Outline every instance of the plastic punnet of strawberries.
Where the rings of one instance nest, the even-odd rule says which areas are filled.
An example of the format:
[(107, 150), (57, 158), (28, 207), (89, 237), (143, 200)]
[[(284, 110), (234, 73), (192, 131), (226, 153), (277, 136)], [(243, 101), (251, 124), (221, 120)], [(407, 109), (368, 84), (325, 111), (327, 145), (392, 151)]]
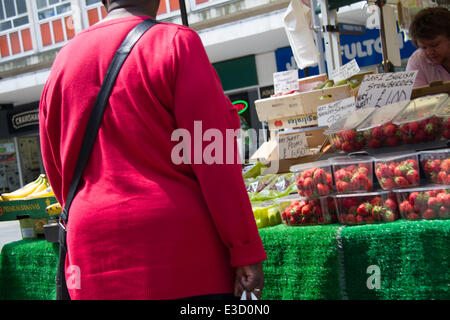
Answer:
[(420, 175), (418, 153), (413, 153), (409, 154), (404, 154), (377, 158), (375, 161), (375, 174), (382, 189), (385, 190), (391, 190), (418, 186), (420, 182)]
[(403, 218), (409, 220), (418, 220), (423, 219), (427, 220), (442, 219), (450, 219), (450, 186), (445, 186), (445, 187), (437, 185), (438, 186), (433, 186), (411, 189), (394, 191), (397, 195), (399, 206), (399, 211)]
[(374, 158), (370, 157), (335, 157), (328, 160), (332, 163), (334, 178), (337, 192), (341, 193), (368, 192), (372, 191), (373, 183), (373, 162)]
[(360, 194), (336, 195), (339, 223), (347, 225), (352, 225), (369, 224), (383, 222), (391, 222), (397, 220), (399, 217), (397, 202), (394, 194), (384, 191), (382, 192), (376, 192)]
[(281, 214), (284, 223), (289, 226), (328, 224), (335, 222), (335, 213), (336, 211), (334, 199), (331, 197), (323, 197), (316, 199), (309, 200), (304, 198), (299, 198), (299, 199), (291, 201), (289, 206), (284, 209)]
[(292, 166), (290, 170), (295, 173), (296, 184), (299, 195), (308, 199), (314, 199), (333, 194), (333, 182), (331, 170), (331, 164), (327, 161), (318, 161), (314, 162)]
[(420, 160), (423, 171), (430, 182), (440, 184), (450, 184), (450, 149), (439, 149), (441, 150), (426, 151), (420, 152)]

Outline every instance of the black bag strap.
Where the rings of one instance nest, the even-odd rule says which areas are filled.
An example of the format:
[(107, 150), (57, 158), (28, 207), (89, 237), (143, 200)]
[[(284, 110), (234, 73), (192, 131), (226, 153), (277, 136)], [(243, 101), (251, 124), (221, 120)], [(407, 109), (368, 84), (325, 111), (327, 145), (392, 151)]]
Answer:
[(92, 150), (95, 141), (98, 134), (99, 127), (103, 118), (105, 107), (119, 72), (128, 55), (136, 43), (144, 33), (158, 22), (152, 19), (147, 19), (140, 23), (130, 31), (116, 52), (114, 57), (109, 66), (99, 92), (94, 103), (83, 139), (76, 166), (63, 211), (60, 218), (67, 225), (69, 211), (72, 201), (75, 196), (81, 179)]

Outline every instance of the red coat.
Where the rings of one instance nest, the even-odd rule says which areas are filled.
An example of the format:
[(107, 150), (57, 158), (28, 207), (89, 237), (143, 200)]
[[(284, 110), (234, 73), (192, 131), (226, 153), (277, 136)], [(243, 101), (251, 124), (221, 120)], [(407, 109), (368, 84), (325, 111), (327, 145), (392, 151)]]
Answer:
[[(70, 292), (72, 299), (171, 299), (197, 295), (233, 292), (234, 267), (257, 263), (266, 259), (243, 180), (240, 164), (211, 165), (207, 164), (175, 164), (171, 158), (172, 149), (182, 140), (170, 141), (175, 128), (184, 128), (194, 137), (194, 121), (202, 121), (203, 133), (209, 128), (216, 128), (225, 135), (226, 129), (237, 129), (240, 125), (238, 115), (221, 88), (220, 81), (209, 61), (199, 36), (189, 28), (179, 25), (162, 23), (153, 27), (140, 39), (121, 69), (106, 109), (100, 130), (84, 175), (84, 180), (71, 207), (68, 228), (68, 255), (65, 266), (80, 272), (79, 282), (70, 282), (76, 285)], [(55, 60), (49, 77), (43, 91), (40, 106), (40, 139), (45, 169), (58, 201), (63, 205), (67, 194), (89, 115), (103, 78), (114, 53), (129, 30), (147, 17), (134, 16), (101, 22), (83, 31), (62, 48)], [(66, 278), (78, 279), (77, 273), (68, 274), (66, 269)], [(211, 142), (203, 142), (204, 149)]]

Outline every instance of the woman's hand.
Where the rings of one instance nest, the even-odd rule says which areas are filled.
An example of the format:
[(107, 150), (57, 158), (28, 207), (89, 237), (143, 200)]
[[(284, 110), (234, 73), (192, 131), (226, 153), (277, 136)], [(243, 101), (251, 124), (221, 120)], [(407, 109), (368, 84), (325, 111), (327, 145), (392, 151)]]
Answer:
[(250, 300), (250, 292), (253, 292), (258, 299), (258, 301), (261, 297), (264, 284), (264, 275), (262, 266), (262, 262), (256, 264), (245, 266), (237, 267), (236, 269), (235, 278), (234, 295), (240, 297), (244, 290), (248, 292), (247, 295), (247, 299)]

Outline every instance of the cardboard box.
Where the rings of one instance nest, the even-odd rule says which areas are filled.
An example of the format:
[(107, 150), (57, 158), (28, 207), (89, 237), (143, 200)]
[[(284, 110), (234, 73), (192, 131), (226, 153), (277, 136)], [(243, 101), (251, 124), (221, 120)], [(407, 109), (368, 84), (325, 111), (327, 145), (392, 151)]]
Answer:
[(297, 93), (257, 100), (255, 101), (255, 105), (258, 117), (260, 121), (267, 121), (273, 127), (282, 128), (276, 120), (282, 120), (286, 123), (290, 119), (310, 117), (311, 116), (316, 115), (316, 119), (312, 119), (309, 121), (300, 122), (295, 125), (298, 127), (304, 127), (318, 124), (317, 123), (317, 107), (326, 104), (352, 96), (351, 86), (347, 83), (346, 85)]
[(446, 93), (450, 95), (450, 81), (445, 82), (441, 81), (435, 81), (426, 86), (417, 87), (413, 89), (411, 95), (411, 99), (413, 99), (428, 95), (438, 94), (442, 93)]
[(301, 92), (305, 92), (310, 91), (315, 89), (319, 86), (324, 82), (328, 80), (328, 78), (327, 74), (319, 74), (321, 75), (317, 75), (304, 78), (298, 80), (299, 86), (299, 91)]
[(58, 202), (55, 197), (46, 197), (45, 198), (41, 198), (26, 200), (0, 201), (0, 221), (9, 221), (16, 220), (17, 217), (26, 216), (33, 219), (48, 218), (55, 218), (46, 212), (45, 208), (51, 204)]

